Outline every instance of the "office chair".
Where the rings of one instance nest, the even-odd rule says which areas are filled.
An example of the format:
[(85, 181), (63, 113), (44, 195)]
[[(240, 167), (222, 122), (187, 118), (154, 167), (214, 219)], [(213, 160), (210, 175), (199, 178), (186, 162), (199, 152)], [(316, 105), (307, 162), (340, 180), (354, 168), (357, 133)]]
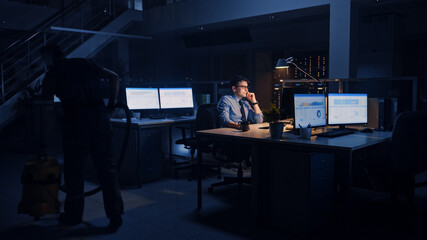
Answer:
[(225, 143), (221, 144), (222, 143), (215, 143), (213, 153), (215, 158), (219, 160), (223, 165), (223, 167), (228, 168), (233, 168), (237, 169), (237, 177), (224, 177), (223, 181), (211, 184), (211, 185), (208, 189), (209, 192), (213, 192), (214, 187), (216, 187), (238, 183), (238, 196), (241, 192), (242, 183), (251, 184), (251, 177), (243, 177), (243, 167), (242, 162), (249, 158), (249, 155), (240, 155), (243, 153), (239, 153), (239, 148), (248, 150), (246, 147), (233, 145), (234, 146), (226, 145)]
[[(228, 185), (238, 183), (238, 194), (240, 195), (242, 183), (251, 184), (251, 178), (243, 178), (243, 169), (242, 162), (250, 157), (250, 149), (248, 152), (247, 148), (243, 148), (243, 146), (236, 146), (236, 144), (231, 145), (228, 143), (214, 142), (212, 148), (212, 153), (215, 159), (217, 159), (222, 165), (222, 167), (229, 168), (233, 168), (237, 169), (237, 177), (224, 177), (223, 181), (211, 184), (211, 185), (208, 189), (209, 192), (213, 192), (214, 187)], [(210, 122), (217, 128), (219, 127), (219, 116), (216, 105), (212, 106), (211, 104), (206, 110), (205, 121)]]
[[(427, 181), (419, 182), (415, 182), (415, 175), (427, 171), (427, 159), (426, 155), (427, 145), (427, 111), (423, 112), (405, 112), (400, 114), (396, 119), (388, 151), (388, 156), (382, 161), (373, 168), (368, 164), (367, 172), (369, 177), (376, 180), (377, 187), (380, 187), (383, 182), (384, 190), (389, 193), (390, 199), (389, 203), (380, 201), (376, 198), (369, 201), (359, 201), (359, 208), (357, 212), (361, 219), (367, 216), (366, 220), (372, 219), (373, 214), (387, 215), (387, 222), (397, 229), (401, 228), (412, 231), (415, 229), (414, 215), (423, 217), (427, 215), (426, 211), (423, 207), (425, 202), (416, 207), (414, 203), (415, 187), (427, 186)], [(398, 198), (402, 196), (405, 198)]]
[(408, 199), (409, 203), (413, 203), (414, 191), (415, 187), (420, 187), (427, 186), (427, 181), (419, 182), (415, 182), (415, 175), (427, 171), (427, 120), (427, 111), (417, 111), (413, 112), (406, 112), (402, 113), (398, 116), (393, 130), (390, 148), (390, 155), (392, 174), (391, 188), (390, 191), (392, 202), (397, 199), (398, 195), (403, 194)]
[[(250, 178), (243, 178), (243, 170), (242, 161), (235, 161), (235, 159), (245, 159), (243, 158), (239, 158), (235, 155), (240, 154), (235, 150), (236, 146), (231, 147), (227, 144), (203, 140), (201, 142), (197, 142), (196, 138), (186, 138), (185, 129), (182, 129), (183, 133), (183, 139), (177, 140), (176, 144), (183, 144), (191, 151), (192, 159), (194, 159), (194, 153), (199, 145), (204, 153), (212, 153), (214, 158), (219, 161), (217, 172), (218, 174), (218, 178), (221, 178), (221, 167), (232, 168), (237, 168), (237, 177), (224, 177), (222, 182), (212, 184), (207, 190), (212, 193), (214, 187), (215, 187), (237, 183), (239, 187), (239, 195), (241, 190), (241, 185), (244, 183), (250, 183)], [(216, 104), (207, 104), (199, 106), (196, 117), (195, 127), (195, 131), (208, 129), (219, 128), (219, 118)], [(202, 166), (206, 166), (206, 163), (202, 163)]]
[(419, 182), (415, 182), (415, 175), (427, 171), (427, 124), (427, 111), (415, 111), (413, 112), (402, 112), (397, 118), (393, 130), (390, 144), (386, 158), (374, 163), (370, 161), (361, 161), (375, 189), (378, 182), (372, 180), (377, 177), (381, 179), (388, 184), (384, 190), (389, 191), (392, 204), (396, 202), (399, 195), (403, 195), (411, 205), (413, 202), (415, 187), (420, 187), (427, 186), (427, 181)]
[[(177, 126), (177, 128), (181, 129), (182, 139), (179, 139), (174, 143), (179, 144), (183, 144), (185, 148), (190, 150), (190, 163), (182, 167), (177, 167), (174, 169), (192, 168), (194, 176), (196, 168), (197, 163), (194, 156), (196, 151), (199, 146), (203, 153), (212, 153), (212, 142), (210, 141), (197, 142), (197, 140), (194, 136), (193, 132), (200, 130), (212, 129), (218, 127), (218, 119), (211, 116), (216, 115), (216, 104), (205, 104), (198, 107), (196, 118), (194, 126), (194, 129), (190, 129), (191, 131), (189, 138), (186, 133), (189, 129), (189, 127)], [(211, 168), (215, 168), (220, 179), (221, 167), (219, 163), (206, 163), (206, 162), (201, 165), (204, 167)], [(211, 110), (215, 108), (215, 111)]]

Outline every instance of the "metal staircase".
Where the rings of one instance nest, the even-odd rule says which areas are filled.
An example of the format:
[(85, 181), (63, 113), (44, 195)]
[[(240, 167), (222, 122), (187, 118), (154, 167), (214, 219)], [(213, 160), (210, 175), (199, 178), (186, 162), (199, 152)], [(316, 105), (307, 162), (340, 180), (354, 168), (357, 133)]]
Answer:
[(92, 34), (79, 34), (51, 31), (51, 26), (58, 26), (78, 29), (99, 30), (127, 9), (125, 6), (119, 7), (118, 0), (112, 1), (80, 1), (74, 2), (64, 9), (45, 21), (33, 31), (30, 35), (18, 40), (4, 50), (0, 52), (1, 88), (1, 93), (0, 104), (4, 103), (45, 71), (43, 64), (39, 55), (39, 49), (44, 45), (50, 43), (55, 43), (59, 45), (66, 54), (70, 52), (89, 38)]
[[(55, 43), (59, 45), (66, 55), (68, 54), (92, 38), (94, 34), (83, 32), (79, 33), (63, 31), (52, 31), (51, 26), (75, 29), (98, 31), (104, 28), (111, 22), (116, 19), (127, 10), (127, 1), (123, 0), (95, 1), (79, 0), (81, 1), (73, 1), (69, 6), (58, 12), (38, 26), (32, 31), (30, 35), (16, 41), (5, 49), (0, 52), (0, 71), (1, 75), (0, 96), (0, 130), (11, 120), (5, 118), (13, 118), (17, 115), (16, 111), (10, 103), (20, 95), (23, 89), (43, 76), (46, 70), (39, 53), (40, 48), (45, 45), (51, 43)], [(116, 32), (121, 29), (115, 29)]]

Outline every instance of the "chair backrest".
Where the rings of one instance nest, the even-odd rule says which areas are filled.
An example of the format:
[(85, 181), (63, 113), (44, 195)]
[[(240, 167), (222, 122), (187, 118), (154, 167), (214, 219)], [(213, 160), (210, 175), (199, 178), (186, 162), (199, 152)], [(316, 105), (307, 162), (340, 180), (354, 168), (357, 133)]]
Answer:
[(397, 118), (392, 134), (390, 155), (392, 166), (397, 173), (402, 174), (411, 175), (422, 172), (427, 170), (427, 111), (417, 111), (413, 112), (402, 112)]
[[(218, 110), (216, 104), (205, 104), (200, 106), (199, 105), (196, 116), (195, 129), (196, 131), (200, 130), (204, 130), (218, 128), (220, 127)], [(218, 160), (222, 162), (224, 161), (228, 162), (230, 161), (228, 157), (224, 156), (221, 157), (217, 155), (218, 151), (223, 149), (221, 144), (215, 141), (207, 140), (203, 140), (201, 146), (203, 152), (212, 152), (213, 156)]]
[(218, 128), (219, 126), (219, 120), (217, 108), (216, 104), (205, 104), (199, 106), (197, 112), (196, 116), (195, 129), (196, 131), (201, 130), (211, 129)]

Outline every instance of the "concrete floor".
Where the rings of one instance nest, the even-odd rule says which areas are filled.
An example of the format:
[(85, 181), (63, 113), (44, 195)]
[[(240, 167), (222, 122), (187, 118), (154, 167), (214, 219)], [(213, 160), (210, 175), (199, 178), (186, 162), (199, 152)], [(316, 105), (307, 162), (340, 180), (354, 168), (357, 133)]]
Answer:
[[(38, 221), (27, 215), (17, 213), (17, 207), (22, 195), (22, 187), (20, 179), (24, 164), (31, 156), (27, 154), (0, 153), (0, 239), (213, 239), (217, 240), (232, 239), (297, 239), (296, 237), (269, 227), (256, 225), (250, 206), (250, 186), (244, 187), (241, 196), (237, 198), (237, 188), (233, 186), (220, 187), (212, 193), (206, 192), (209, 184), (218, 181), (214, 175), (203, 179), (203, 207), (201, 211), (196, 211), (197, 201), (197, 181), (188, 181), (184, 173), (178, 178), (169, 178), (145, 184), (140, 189), (126, 189), (122, 190), (125, 207), (124, 224), (116, 233), (111, 234), (106, 231), (108, 222), (103, 209), (101, 193), (85, 198), (84, 222), (78, 226), (66, 228), (57, 224), (57, 215), (45, 215)], [(427, 216), (417, 211), (390, 211), (388, 204), (388, 195), (364, 190), (354, 189), (354, 201), (362, 200), (354, 205), (353, 217), (349, 228), (343, 227), (343, 223), (337, 222), (331, 224), (320, 232), (312, 235), (312, 239), (427, 239)], [(427, 187), (416, 192), (415, 208), (427, 210)], [(62, 206), (66, 195), (60, 191), (59, 199)], [(86, 183), (87, 187), (91, 188), (92, 183)]]

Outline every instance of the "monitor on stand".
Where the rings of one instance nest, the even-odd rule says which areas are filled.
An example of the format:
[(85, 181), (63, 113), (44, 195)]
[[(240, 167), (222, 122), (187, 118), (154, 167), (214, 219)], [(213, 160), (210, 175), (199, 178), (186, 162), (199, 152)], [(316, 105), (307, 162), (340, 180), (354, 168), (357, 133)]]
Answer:
[(368, 97), (366, 93), (328, 93), (328, 125), (339, 125), (340, 129), (346, 128), (347, 125), (362, 124), (367, 124), (368, 120)]
[(325, 94), (294, 94), (294, 110), (295, 114), (294, 119), (294, 128), (296, 129), (310, 127), (318, 127), (326, 125), (326, 113)]
[(281, 97), (281, 107), (280, 111), (281, 111), (282, 118), (293, 118), (295, 113), (294, 112), (294, 95), (297, 94), (320, 94), (321, 92), (319, 89), (319, 83), (311, 82), (298, 82), (294, 83), (287, 83), (283, 87)]
[(162, 113), (168, 116), (174, 116), (193, 115), (193, 111), (194, 105), (192, 88), (159, 88), (160, 100), (160, 106)]
[(126, 100), (129, 110), (141, 112), (143, 116), (158, 115), (160, 110), (159, 97), (158, 88), (126, 88)]

